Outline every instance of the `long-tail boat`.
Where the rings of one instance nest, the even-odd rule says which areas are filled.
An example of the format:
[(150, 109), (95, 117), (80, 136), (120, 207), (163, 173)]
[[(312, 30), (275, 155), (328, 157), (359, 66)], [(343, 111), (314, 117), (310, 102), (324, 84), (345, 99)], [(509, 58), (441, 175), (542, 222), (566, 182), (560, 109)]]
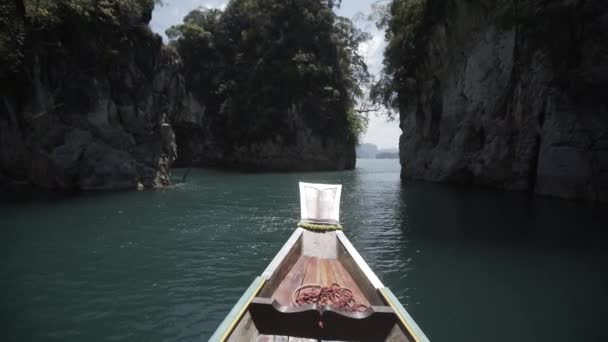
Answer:
[(296, 229), (261, 275), (256, 278), (228, 314), (212, 336), (209, 341), (411, 341), (421, 342), (429, 340), (388, 287), (384, 286), (343, 233), (339, 220), (339, 207), (342, 185), (300, 183), (301, 220)]

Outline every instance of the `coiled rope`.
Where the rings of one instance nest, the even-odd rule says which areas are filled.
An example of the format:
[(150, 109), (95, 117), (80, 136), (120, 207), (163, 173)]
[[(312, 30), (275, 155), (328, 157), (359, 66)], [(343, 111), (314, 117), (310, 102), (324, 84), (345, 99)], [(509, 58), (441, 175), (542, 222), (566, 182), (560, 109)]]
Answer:
[(343, 228), (339, 223), (331, 224), (321, 224), (303, 221), (299, 221), (301, 222), (298, 222), (297, 227), (303, 228), (312, 231), (318, 231), (316, 232), (323, 231), (331, 231), (342, 230)]
[(342, 287), (337, 283), (333, 283), (330, 287), (317, 284), (309, 284), (303, 285), (294, 290), (292, 294), (292, 300), (294, 305), (297, 306), (308, 304), (317, 304), (321, 306), (330, 305), (337, 309), (350, 312), (361, 312), (367, 310), (367, 306), (363, 304), (358, 304), (354, 298), (352, 291), (348, 288)]

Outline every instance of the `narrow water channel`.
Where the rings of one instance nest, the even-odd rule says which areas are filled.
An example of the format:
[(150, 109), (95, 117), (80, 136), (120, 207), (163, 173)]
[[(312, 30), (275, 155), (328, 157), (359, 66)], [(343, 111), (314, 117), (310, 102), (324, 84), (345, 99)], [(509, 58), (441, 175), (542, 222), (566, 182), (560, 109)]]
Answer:
[[(157, 191), (70, 195), (3, 194), (0, 203), (0, 256), (0, 324), (4, 341), (198, 341), (207, 339), (254, 277), (260, 273), (292, 232), (299, 214), (297, 180), (343, 183), (342, 216), (346, 234), (384, 283), (393, 289), (432, 341), (608, 341), (604, 321), (608, 314), (608, 208), (502, 192), (418, 183), (401, 184), (397, 160), (359, 160), (356, 170), (343, 172), (284, 174), (247, 174), (193, 169), (187, 183)], [(175, 170), (174, 179), (180, 180), (182, 170)]]

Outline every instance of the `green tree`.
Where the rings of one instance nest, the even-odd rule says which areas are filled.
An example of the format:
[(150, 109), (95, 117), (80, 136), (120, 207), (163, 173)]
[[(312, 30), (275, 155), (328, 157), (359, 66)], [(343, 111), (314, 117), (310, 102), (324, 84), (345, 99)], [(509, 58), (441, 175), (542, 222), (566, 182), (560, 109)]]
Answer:
[[(92, 31), (109, 30), (126, 32), (135, 27), (144, 27), (146, 31), (150, 16), (155, 4), (163, 4), (158, 0), (7, 0), (0, 2), (0, 61), (3, 65), (0, 69), (0, 78), (4, 78), (19, 68), (25, 56), (24, 47), (35, 35), (39, 39), (46, 39), (53, 40), (52, 34), (55, 29), (62, 27), (75, 27), (77, 32), (88, 29)], [(99, 54), (108, 53), (101, 50)], [(92, 36), (91, 41), (96, 40)]]
[(370, 78), (366, 65), (357, 51), (358, 44), (370, 37), (356, 28), (349, 19), (337, 17), (332, 8), (339, 4), (334, 1), (308, 0), (231, 0), (223, 13), (217, 10), (198, 9), (185, 16), (183, 24), (170, 28), (167, 32), (172, 44), (183, 58), (188, 83), (194, 88), (224, 128), (223, 133), (228, 141), (244, 142), (262, 140), (270, 136), (283, 135), (286, 141), (293, 137), (289, 113), (295, 108), (314, 130), (326, 136), (337, 135), (354, 140), (364, 127), (364, 119), (353, 109), (357, 98), (362, 96), (362, 87)]
[(385, 106), (389, 111), (389, 116), (394, 117), (400, 105), (406, 102), (408, 93), (407, 82), (408, 78), (412, 77), (419, 57), (421, 53), (420, 47), (424, 45), (425, 33), (425, 27), (429, 5), (427, 0), (392, 0), (390, 1), (377, 1), (374, 7), (375, 11), (371, 17), (375, 19), (378, 27), (386, 30), (387, 47), (384, 53), (384, 66), (380, 79), (371, 87), (370, 96), (373, 102)]

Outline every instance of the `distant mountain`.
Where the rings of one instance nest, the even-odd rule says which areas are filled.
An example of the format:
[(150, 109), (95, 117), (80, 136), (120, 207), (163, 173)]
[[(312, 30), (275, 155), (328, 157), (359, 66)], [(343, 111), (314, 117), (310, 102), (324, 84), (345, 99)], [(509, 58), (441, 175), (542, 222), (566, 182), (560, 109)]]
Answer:
[(384, 148), (386, 149), (381, 149), (377, 152), (380, 153), (388, 153), (397, 154), (399, 153), (399, 149), (397, 148)]
[(399, 149), (397, 148), (388, 148), (384, 149), (380, 149), (376, 155), (376, 159), (395, 159), (399, 158)]
[(377, 145), (370, 143), (365, 143), (357, 146), (356, 149), (356, 154), (357, 158), (368, 159), (390, 159), (399, 158), (399, 148), (391, 148), (379, 149)]
[(387, 152), (383, 151), (376, 154), (376, 159), (398, 159), (399, 157), (399, 153), (397, 152)]
[(377, 154), (379, 150), (377, 146), (377, 145), (369, 143), (363, 143), (365, 144), (361, 144), (356, 147), (356, 158), (372, 159), (376, 158), (376, 154)]

